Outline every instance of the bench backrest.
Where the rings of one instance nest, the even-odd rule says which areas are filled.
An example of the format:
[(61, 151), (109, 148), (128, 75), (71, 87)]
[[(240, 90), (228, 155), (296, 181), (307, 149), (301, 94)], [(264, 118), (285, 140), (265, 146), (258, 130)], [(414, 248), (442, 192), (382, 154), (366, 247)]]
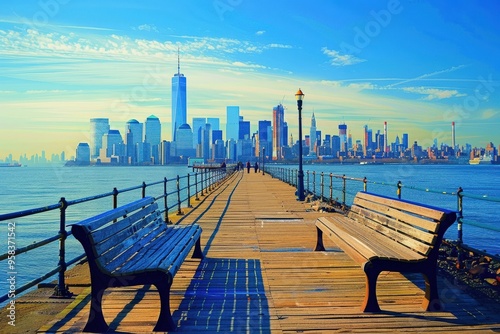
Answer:
[(134, 254), (142, 247), (161, 233), (168, 227), (162, 219), (158, 206), (153, 197), (146, 197), (90, 218), (84, 220), (72, 225), (72, 233), (82, 244), (91, 265), (95, 263), (100, 270), (108, 273), (115, 269), (117, 265), (124, 262)]
[[(421, 204), (363, 192), (359, 192), (356, 196), (349, 212), (348, 217), (357, 221), (393, 240), (425, 256), (429, 256), (435, 247), (434, 246), (440, 244), (445, 231), (453, 224), (456, 218), (455, 212), (444, 209), (428, 206)], [(437, 248), (435, 252), (437, 255)]]

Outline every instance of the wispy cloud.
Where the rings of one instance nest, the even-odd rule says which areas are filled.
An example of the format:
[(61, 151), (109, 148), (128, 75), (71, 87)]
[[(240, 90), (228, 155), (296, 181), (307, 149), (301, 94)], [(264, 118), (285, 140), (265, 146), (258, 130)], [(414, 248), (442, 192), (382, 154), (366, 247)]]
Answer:
[(352, 55), (346, 54), (342, 54), (338, 51), (334, 50), (331, 50), (326, 47), (324, 47), (321, 49), (323, 53), (324, 54), (330, 58), (330, 64), (334, 66), (342, 66), (353, 65), (359, 63), (366, 61), (365, 60)]
[(445, 99), (455, 97), (462, 97), (467, 95), (460, 93), (456, 90), (442, 89), (422, 87), (406, 87), (401, 89), (404, 91), (419, 94), (426, 95), (423, 100)]
[(267, 32), (264, 30), (260, 30), (256, 32), (256, 35), (260, 36), (265, 34)]
[(131, 28), (134, 30), (135, 30), (151, 32), (159, 32), (158, 28), (153, 24), (143, 24), (136, 27)]
[(480, 117), (482, 119), (492, 119), (498, 117), (499, 113), (500, 115), (500, 110), (488, 109), (483, 111)]
[(403, 80), (389, 85), (386, 87), (392, 87), (403, 84), (411, 82), (418, 81), (425, 79), (427, 79), (430, 77), (435, 76), (440, 74), (453, 72), (463, 68), (467, 66), (465, 65), (457, 65), (459, 66), (454, 66), (450, 68), (425, 74), (422, 75), (414, 78), (408, 79)]

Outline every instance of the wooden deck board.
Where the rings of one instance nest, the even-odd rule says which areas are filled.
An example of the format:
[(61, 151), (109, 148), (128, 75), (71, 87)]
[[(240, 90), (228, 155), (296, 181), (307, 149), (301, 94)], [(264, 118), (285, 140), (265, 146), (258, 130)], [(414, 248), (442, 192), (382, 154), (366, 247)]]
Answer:
[[(382, 313), (361, 313), (360, 308), (365, 290), (365, 279), (361, 268), (331, 242), (325, 239), (326, 252), (312, 252), (316, 242), (315, 219), (323, 214), (307, 211), (310, 207), (307, 203), (297, 202), (294, 195), (295, 189), (273, 178), (253, 173), (236, 174), (230, 182), (202, 198), (188, 214), (179, 217), (181, 225), (196, 221), (203, 229), (201, 244), (207, 256), (203, 261), (188, 259), (181, 267), (174, 279), (171, 294), (171, 309), (178, 326), (177, 332), (225, 333), (230, 332), (273, 333), (319, 333), (341, 331), (364, 333), (378, 333), (395, 331), (436, 333), (455, 332), (494, 332), (500, 329), (498, 309), (482, 304), (466, 294), (459, 288), (441, 278), (439, 282), (440, 294), (445, 304), (445, 311), (431, 313), (421, 311), (423, 278), (413, 275), (408, 278), (398, 273), (381, 273), (377, 290)], [(134, 288), (109, 289), (104, 301), (104, 314), (114, 332), (151, 332), (158, 316), (159, 299), (154, 287), (140, 289)], [(88, 316), (89, 300), (87, 291), (53, 322), (42, 327), (39, 332), (80, 332), (85, 324)], [(210, 210), (201, 215), (210, 204)]]

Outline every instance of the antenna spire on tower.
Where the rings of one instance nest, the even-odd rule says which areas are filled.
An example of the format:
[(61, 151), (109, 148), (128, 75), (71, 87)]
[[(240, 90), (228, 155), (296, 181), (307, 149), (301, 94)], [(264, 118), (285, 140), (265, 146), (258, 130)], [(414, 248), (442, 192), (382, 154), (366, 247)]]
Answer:
[(180, 48), (178, 45), (178, 73), (180, 76)]

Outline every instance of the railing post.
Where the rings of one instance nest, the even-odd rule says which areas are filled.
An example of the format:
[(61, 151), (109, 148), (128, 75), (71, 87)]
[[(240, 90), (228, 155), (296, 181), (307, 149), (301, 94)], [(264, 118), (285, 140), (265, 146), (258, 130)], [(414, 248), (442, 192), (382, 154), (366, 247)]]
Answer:
[(333, 202), (333, 173), (330, 173), (330, 201)]
[(69, 298), (73, 295), (68, 289), (68, 287), (65, 283), (65, 272), (67, 268), (65, 258), (65, 241), (67, 238), (67, 233), (65, 228), (66, 224), (65, 213), (68, 206), (67, 202), (63, 196), (60, 200), (60, 212), (59, 249), (59, 261), (58, 265), (60, 269), (59, 268), (58, 282), (57, 286), (54, 288), (54, 292), (51, 298)]
[(365, 176), (363, 179), (363, 191), (366, 192), (367, 190), (367, 179)]
[(147, 186), (145, 182), (143, 182), (142, 185), (142, 198), (145, 198), (146, 196), (146, 186)]
[(177, 215), (183, 215), (182, 211), (181, 210), (181, 206), (180, 189), (180, 178), (178, 174), (177, 176), (177, 180), (176, 184), (177, 188), (177, 194), (178, 210)]
[(166, 177), (164, 177), (164, 207), (165, 205), (164, 219), (167, 225), (168, 224), (169, 224), (168, 208), (168, 204), (167, 195), (168, 197), (167, 188), (167, 181), (168, 181)]
[(321, 179), (320, 180), (321, 192), (321, 201), (324, 201), (324, 174), (322, 171), (320, 175)]
[(195, 191), (196, 195), (194, 196), (196, 196), (195, 200), (198, 201), (200, 200), (198, 196), (198, 179), (197, 181), (198, 172), (195, 172)]
[(346, 203), (346, 177), (344, 173), (342, 177), (343, 181), (343, 199), (342, 204), (345, 205)]
[(401, 193), (402, 185), (401, 181), (398, 181), (397, 186), (397, 195), (398, 199), (401, 199)]
[(188, 203), (187, 204), (188, 208), (192, 208), (191, 201), (190, 196), (191, 198), (190, 191), (190, 186), (191, 188), (190, 181), (190, 175), (188, 172), (187, 177), (187, 199)]
[(458, 230), (457, 243), (458, 251), (456, 267), (457, 269), (461, 269), (464, 267), (463, 258), (462, 244), (463, 242), (463, 233), (462, 229), (463, 221), (463, 189), (459, 186), (457, 193), (457, 212), (458, 210), (457, 219), (457, 226)]
[(310, 183), (309, 176), (309, 170), (307, 170), (306, 173), (306, 185), (304, 190), (307, 194), (309, 187), (309, 181)]
[(118, 199), (117, 201), (118, 193), (119, 193), (116, 187), (114, 188), (113, 189), (113, 209), (116, 209), (118, 204)]
[(203, 167), (201, 170), (201, 196), (204, 196), (204, 182), (205, 170)]
[(313, 196), (316, 196), (316, 173), (314, 170), (312, 173), (313, 179), (313, 183), (312, 192)]

